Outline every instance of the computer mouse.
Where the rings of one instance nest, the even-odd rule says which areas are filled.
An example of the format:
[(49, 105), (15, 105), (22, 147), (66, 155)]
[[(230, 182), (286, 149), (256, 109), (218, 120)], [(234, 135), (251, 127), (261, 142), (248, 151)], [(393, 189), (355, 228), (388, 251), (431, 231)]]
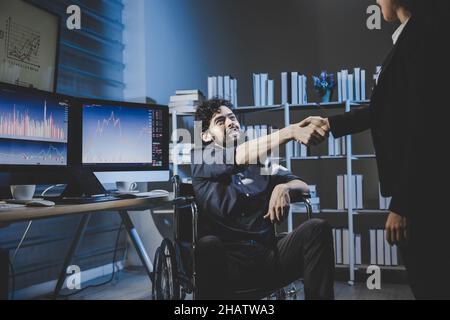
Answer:
[(26, 205), (30, 207), (50, 207), (55, 206), (55, 203), (51, 201), (45, 200), (32, 200), (26, 203)]

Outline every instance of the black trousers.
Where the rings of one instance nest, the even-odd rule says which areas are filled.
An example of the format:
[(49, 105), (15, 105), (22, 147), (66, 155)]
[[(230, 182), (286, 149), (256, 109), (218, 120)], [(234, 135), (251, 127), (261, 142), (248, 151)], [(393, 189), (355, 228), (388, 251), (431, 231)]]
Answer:
[[(450, 299), (450, 237), (449, 233), (450, 221), (449, 217), (427, 215), (425, 209), (419, 218), (407, 218), (408, 241), (400, 247), (401, 252), (408, 274), (409, 283), (416, 299), (423, 300)], [(442, 213), (444, 206), (438, 211)]]
[(197, 285), (197, 298), (202, 300), (236, 299), (233, 294), (236, 290), (259, 289), (275, 290), (283, 287), (300, 278), (304, 279), (306, 299), (334, 299), (334, 253), (331, 227), (323, 220), (314, 219), (304, 223), (276, 243), (276, 248), (252, 244), (223, 242), (218, 237), (211, 235), (203, 237), (197, 242), (196, 253)]

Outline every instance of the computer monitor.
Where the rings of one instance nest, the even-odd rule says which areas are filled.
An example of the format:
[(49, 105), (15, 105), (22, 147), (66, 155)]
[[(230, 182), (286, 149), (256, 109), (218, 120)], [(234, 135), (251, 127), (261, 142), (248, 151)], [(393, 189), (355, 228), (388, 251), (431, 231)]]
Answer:
[(42, 91), (5, 84), (0, 84), (0, 167), (2, 171), (12, 169), (22, 170), (27, 167), (59, 167), (68, 165), (68, 160), (69, 108), (71, 104), (70, 98)]
[(89, 167), (102, 183), (114, 183), (118, 181), (149, 182), (169, 181), (169, 115), (167, 106), (163, 106), (112, 101), (90, 100), (80, 100), (81, 108), (81, 162), (84, 167)]

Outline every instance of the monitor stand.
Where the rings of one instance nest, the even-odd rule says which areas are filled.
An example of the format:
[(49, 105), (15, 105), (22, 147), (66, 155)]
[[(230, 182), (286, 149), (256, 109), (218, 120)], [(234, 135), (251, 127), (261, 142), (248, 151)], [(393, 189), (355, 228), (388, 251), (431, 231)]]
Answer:
[(65, 190), (61, 195), (62, 198), (88, 198), (93, 196), (102, 195), (106, 195), (107, 192), (100, 182), (96, 177), (91, 170), (86, 168), (80, 167), (71, 167), (69, 170), (69, 182)]

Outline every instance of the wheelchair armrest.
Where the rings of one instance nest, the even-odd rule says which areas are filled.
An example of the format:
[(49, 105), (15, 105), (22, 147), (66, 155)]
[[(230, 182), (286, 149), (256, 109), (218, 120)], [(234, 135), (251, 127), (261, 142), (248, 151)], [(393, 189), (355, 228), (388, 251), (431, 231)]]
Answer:
[(172, 202), (175, 205), (188, 205), (194, 202), (195, 200), (196, 199), (192, 196), (181, 196), (173, 199)]
[(310, 199), (311, 197), (310, 193), (305, 193), (307, 192), (292, 190), (294, 191), (290, 191), (289, 196), (290, 194), (291, 202), (304, 202), (307, 200), (305, 199)]

